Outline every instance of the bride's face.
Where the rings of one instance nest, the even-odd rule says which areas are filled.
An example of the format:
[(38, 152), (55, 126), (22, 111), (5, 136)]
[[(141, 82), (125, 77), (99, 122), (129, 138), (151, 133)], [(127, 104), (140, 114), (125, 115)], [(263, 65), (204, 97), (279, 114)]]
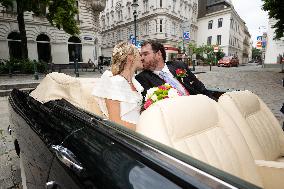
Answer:
[(133, 64), (136, 69), (134, 70), (139, 70), (143, 69), (143, 65), (141, 60), (141, 56), (138, 54), (134, 59)]

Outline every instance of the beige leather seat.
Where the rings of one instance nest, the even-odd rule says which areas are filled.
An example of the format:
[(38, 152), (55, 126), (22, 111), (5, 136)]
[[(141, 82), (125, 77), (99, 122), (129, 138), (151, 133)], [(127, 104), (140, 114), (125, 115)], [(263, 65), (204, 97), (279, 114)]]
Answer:
[(192, 95), (163, 100), (153, 105), (143, 112), (137, 125), (136, 131), (146, 136), (178, 150), (182, 152), (218, 168), (241, 178), (261, 187), (263, 187), (263, 181), (254, 162), (252, 155), (239, 129), (232, 120), (216, 102), (203, 95)]
[[(256, 95), (249, 91), (236, 91), (223, 94), (220, 98), (218, 102), (221, 106), (231, 117), (237, 125), (241, 131), (251, 151), (256, 164), (261, 172), (270, 183), (274, 183), (275, 188), (284, 188), (284, 141), (284, 135), (280, 125), (278, 121), (270, 110), (262, 100)], [(266, 176), (271, 175), (271, 178)], [(274, 177), (277, 175), (279, 177)]]
[(62, 73), (53, 72), (47, 75), (46, 76), (37, 87), (37, 88), (30, 93), (30, 97), (31, 96), (40, 102), (45, 103), (52, 100), (64, 99), (74, 105), (91, 113), (101, 116), (103, 115), (94, 96), (91, 93), (94, 86), (97, 78), (75, 78)]

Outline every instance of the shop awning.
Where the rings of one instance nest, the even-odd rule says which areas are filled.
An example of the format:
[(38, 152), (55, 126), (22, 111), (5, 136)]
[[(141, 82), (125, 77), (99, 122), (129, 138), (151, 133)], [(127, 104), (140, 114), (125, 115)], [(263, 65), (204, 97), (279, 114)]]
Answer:
[(179, 51), (179, 48), (174, 47), (170, 45), (164, 45), (164, 47), (166, 51), (166, 53), (176, 53), (176, 55)]

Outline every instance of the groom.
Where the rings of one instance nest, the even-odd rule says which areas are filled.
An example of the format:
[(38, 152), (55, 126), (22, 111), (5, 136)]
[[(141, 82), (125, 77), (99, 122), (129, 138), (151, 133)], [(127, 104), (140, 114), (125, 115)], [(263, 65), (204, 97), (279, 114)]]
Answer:
[[(215, 100), (217, 99), (207, 90), (202, 82), (198, 80), (195, 76), (188, 68), (184, 63), (180, 62), (171, 62), (166, 64), (165, 61), (166, 57), (166, 53), (163, 45), (155, 41), (150, 40), (144, 42), (141, 47), (141, 60), (143, 64), (144, 70), (136, 76), (136, 78), (140, 84), (144, 87), (144, 91), (142, 93), (143, 97), (145, 98), (148, 89), (162, 85), (166, 82), (170, 84), (170, 85), (178, 90), (181, 94), (186, 95), (190, 95), (203, 94)], [(176, 73), (180, 71), (186, 73), (180, 75)]]

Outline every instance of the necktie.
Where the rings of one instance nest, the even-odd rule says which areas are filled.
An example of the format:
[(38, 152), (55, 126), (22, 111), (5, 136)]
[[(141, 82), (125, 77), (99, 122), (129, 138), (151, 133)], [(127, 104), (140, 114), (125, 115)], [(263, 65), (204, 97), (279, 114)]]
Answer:
[(172, 77), (169, 73), (162, 71), (161, 72), (160, 70), (159, 75), (163, 80), (169, 84), (174, 88), (178, 90), (182, 95), (186, 95), (186, 92), (185, 91), (179, 82)]

